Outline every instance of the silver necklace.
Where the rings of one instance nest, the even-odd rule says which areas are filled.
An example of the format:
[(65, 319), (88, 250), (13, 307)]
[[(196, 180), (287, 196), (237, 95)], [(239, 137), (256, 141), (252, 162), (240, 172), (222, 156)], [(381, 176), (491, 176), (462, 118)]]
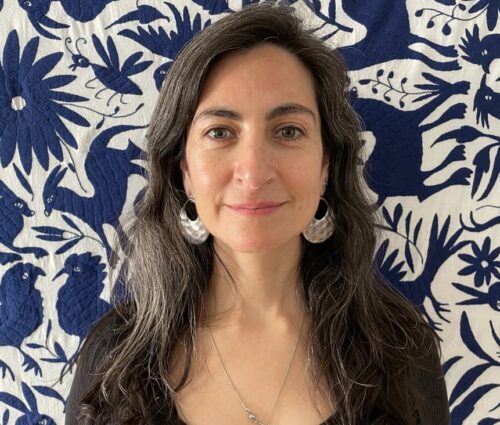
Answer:
[(292, 361), (294, 357), (299, 341), (305, 314), (304, 314), (300, 325), (299, 332), (292, 355), (289, 362), (286, 374), (281, 385), (279, 392), (272, 409), (267, 421), (264, 423), (257, 419), (256, 415), (248, 408), (242, 400), (232, 381), (227, 372), (225, 368), (221, 357), (216, 346), (209, 326), (208, 328), (210, 337), (215, 351), (219, 359), (225, 374), (229, 381), (241, 404), (250, 422), (259, 425), (264, 425), (268, 423), (274, 411), (283, 388), (291, 366)]

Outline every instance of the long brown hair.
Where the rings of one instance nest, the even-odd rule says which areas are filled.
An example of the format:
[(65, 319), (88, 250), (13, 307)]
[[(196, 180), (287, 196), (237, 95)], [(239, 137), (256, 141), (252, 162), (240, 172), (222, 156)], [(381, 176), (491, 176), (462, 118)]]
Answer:
[[(304, 239), (300, 269), (305, 305), (311, 318), (308, 353), (315, 365), (311, 382), (322, 382), (325, 378), (339, 418), (342, 424), (370, 423), (375, 411), (381, 416), (372, 423), (413, 424), (414, 402), (421, 396), (415, 388), (413, 371), (426, 355), (440, 346), (437, 335), (427, 324), (414, 305), (393, 289), (374, 266), (374, 254), (377, 242), (379, 217), (376, 206), (370, 202), (365, 180), (369, 171), (360, 166), (362, 143), (359, 136), (363, 126), (349, 103), (348, 91), (350, 82), (345, 64), (338, 52), (308, 30), (289, 4), (266, 2), (249, 6), (227, 15), (201, 31), (182, 48), (165, 77), (147, 134), (148, 183), (128, 235), (124, 250), (128, 263), (127, 273), (123, 274), (124, 289), (116, 299), (114, 309), (99, 322), (81, 348), (82, 357), (100, 355), (91, 349), (100, 341), (108, 340), (109, 352), (100, 361), (100, 373), (83, 401), (81, 412), (82, 424), (107, 423), (112, 416), (114, 424), (151, 424), (152, 412), (168, 415), (172, 410), (175, 393), (189, 383), (194, 344), (205, 294), (209, 291), (214, 261), (220, 261), (213, 247), (212, 236), (202, 245), (192, 245), (183, 238), (178, 220), (179, 212), (187, 198), (183, 188), (179, 163), (185, 154), (186, 132), (195, 112), (205, 76), (220, 58), (234, 50), (251, 48), (261, 43), (272, 43), (285, 49), (301, 60), (313, 76), (322, 126), (321, 133), (324, 150), (330, 161), (328, 183), (324, 196), (335, 216), (335, 232), (327, 241), (313, 245)], [(184, 346), (186, 359), (180, 383), (175, 388), (168, 374), (168, 368), (175, 346)]]

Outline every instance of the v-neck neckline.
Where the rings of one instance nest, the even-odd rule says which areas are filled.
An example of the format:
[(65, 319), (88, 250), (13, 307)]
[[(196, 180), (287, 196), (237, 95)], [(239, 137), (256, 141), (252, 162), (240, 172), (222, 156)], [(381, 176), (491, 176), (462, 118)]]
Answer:
[[(176, 422), (175, 421), (173, 425), (187, 425), (180, 417), (177, 408), (174, 403), (173, 410), (173, 418)], [(319, 425), (333, 425), (336, 414), (334, 413), (324, 421), (318, 424)]]

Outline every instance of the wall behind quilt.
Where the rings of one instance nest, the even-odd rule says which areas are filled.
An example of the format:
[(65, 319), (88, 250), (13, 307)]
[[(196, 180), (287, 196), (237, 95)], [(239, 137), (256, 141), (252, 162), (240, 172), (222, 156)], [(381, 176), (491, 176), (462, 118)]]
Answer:
[[(118, 224), (145, 184), (140, 156), (149, 119), (163, 78), (180, 48), (197, 32), (249, 1), (200, 1), (185, 2), (114, 0), (0, 0), (0, 424), (64, 424), (65, 401), (71, 382), (71, 374), (56, 382), (84, 339), (91, 324), (109, 308), (111, 242)], [(340, 48), (351, 69), (353, 102), (367, 129), (363, 134), (366, 148), (363, 161), (371, 167), (369, 186), (384, 217), (384, 235), (375, 258), (381, 271), (391, 283), (414, 302), (441, 336), (452, 424), (500, 424), (500, 184), (500, 65), (499, 0), (291, 0), (317, 35)]]

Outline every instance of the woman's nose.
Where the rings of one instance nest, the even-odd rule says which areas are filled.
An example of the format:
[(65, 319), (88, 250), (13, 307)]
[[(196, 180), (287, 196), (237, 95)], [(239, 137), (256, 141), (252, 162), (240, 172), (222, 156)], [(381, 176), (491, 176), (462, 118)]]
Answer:
[(275, 173), (275, 162), (269, 142), (262, 134), (257, 141), (256, 136), (250, 136), (245, 140), (242, 138), (238, 141), (239, 145), (237, 151), (237, 156), (235, 166), (235, 176), (239, 183), (245, 186), (250, 190), (254, 190), (258, 189), (267, 183), (273, 180)]

